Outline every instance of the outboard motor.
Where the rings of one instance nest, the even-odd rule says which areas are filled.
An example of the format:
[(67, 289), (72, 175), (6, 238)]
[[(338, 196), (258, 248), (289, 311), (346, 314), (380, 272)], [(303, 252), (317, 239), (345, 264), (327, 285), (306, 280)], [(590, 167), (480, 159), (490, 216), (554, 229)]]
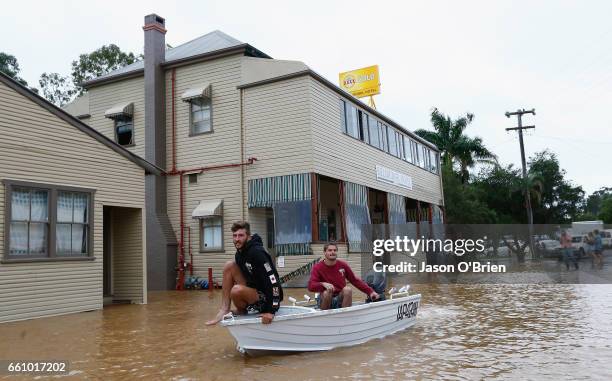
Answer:
[[(386, 276), (384, 272), (376, 272), (372, 269), (365, 275), (364, 280), (375, 292), (379, 294), (379, 298), (377, 301), (385, 300), (385, 291), (387, 284)], [(373, 302), (368, 295), (366, 302), (367, 303)]]

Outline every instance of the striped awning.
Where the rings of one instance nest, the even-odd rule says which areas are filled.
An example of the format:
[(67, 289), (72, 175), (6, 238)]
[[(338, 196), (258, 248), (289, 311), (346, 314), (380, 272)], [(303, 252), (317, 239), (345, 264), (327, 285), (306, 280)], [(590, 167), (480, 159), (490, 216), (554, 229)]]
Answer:
[(261, 207), (272, 207), (274, 203), (279, 202), (308, 200), (312, 198), (311, 193), (311, 178), (310, 173), (299, 174), (253, 179), (248, 181), (248, 208)]
[(182, 101), (189, 102), (197, 98), (206, 98), (211, 99), (211, 85), (207, 83), (201, 86), (191, 88), (185, 91), (181, 96)]
[(192, 214), (192, 218), (199, 219), (208, 217), (213, 216), (223, 216), (223, 200), (209, 200), (207, 201), (201, 201), (197, 207), (193, 210)]
[(128, 102), (126, 103), (122, 103), (114, 106), (106, 111), (104, 115), (106, 118), (115, 119), (121, 117), (129, 117), (133, 116), (134, 106), (133, 102)]

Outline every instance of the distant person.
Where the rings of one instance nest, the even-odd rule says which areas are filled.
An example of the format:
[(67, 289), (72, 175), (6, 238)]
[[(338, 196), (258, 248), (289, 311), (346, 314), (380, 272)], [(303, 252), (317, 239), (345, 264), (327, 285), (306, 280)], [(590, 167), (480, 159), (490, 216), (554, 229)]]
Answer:
[(601, 269), (603, 268), (603, 241), (600, 233), (598, 229), (597, 229), (593, 231), (594, 241), (594, 255), (595, 263), (594, 265)]
[(337, 245), (334, 243), (329, 243), (324, 246), (324, 253), (325, 259), (317, 263), (313, 267), (308, 285), (308, 290), (312, 292), (319, 292), (320, 296), (318, 299), (319, 308), (323, 310), (348, 307), (352, 305), (352, 290), (347, 284), (347, 280), (353, 285), (366, 294), (373, 301), (380, 299), (378, 293), (376, 292), (362, 280), (355, 276), (349, 265), (345, 262), (337, 259)]
[(585, 238), (585, 242), (587, 245), (587, 252), (591, 258), (593, 260), (591, 261), (592, 265), (591, 268), (595, 268), (595, 263), (596, 265), (597, 260), (594, 247), (595, 247), (595, 239), (593, 233), (594, 232), (589, 232)]
[(577, 271), (579, 267), (577, 260), (574, 255), (573, 251), (571, 236), (567, 231), (563, 231), (560, 237), (560, 244), (562, 249), (563, 257), (567, 270), (569, 270), (570, 266), (569, 262), (572, 261)]
[(213, 325), (222, 320), (224, 315), (229, 312), (232, 301), (237, 309), (236, 314), (246, 314), (250, 309), (261, 313), (262, 323), (267, 324), (271, 323), (283, 297), (280, 279), (271, 257), (264, 249), (262, 240), (257, 234), (251, 235), (249, 222), (241, 221), (233, 224), (231, 230), (233, 234), (233, 241), (236, 248), (235, 260), (226, 262), (223, 272), (222, 299), (221, 306), (214, 319), (208, 321), (206, 325)]

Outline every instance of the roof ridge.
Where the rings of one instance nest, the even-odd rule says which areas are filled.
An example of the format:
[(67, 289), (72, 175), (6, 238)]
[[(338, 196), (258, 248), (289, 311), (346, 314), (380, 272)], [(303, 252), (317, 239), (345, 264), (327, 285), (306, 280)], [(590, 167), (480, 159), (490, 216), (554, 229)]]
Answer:
[(166, 52), (183, 46), (210, 35), (216, 33), (221, 33), (223, 38), (227, 41), (230, 42), (234, 42), (229, 40), (226, 37), (233, 39), (239, 43), (243, 42), (217, 29), (214, 30), (203, 35), (201, 35), (181, 44), (171, 48), (166, 51)]

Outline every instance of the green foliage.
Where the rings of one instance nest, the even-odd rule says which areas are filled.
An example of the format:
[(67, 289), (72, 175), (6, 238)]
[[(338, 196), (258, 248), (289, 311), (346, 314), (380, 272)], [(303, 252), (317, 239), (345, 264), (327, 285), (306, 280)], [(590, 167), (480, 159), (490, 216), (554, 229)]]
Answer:
[[(0, 52), (0, 72), (1, 72), (12, 78), (22, 85), (28, 88), (28, 83), (23, 78), (19, 77), (20, 69), (19, 64), (16, 57), (12, 55), (2, 52)], [(38, 90), (35, 88), (30, 88), (31, 91), (38, 93)]]
[(441, 151), (441, 157), (442, 165), (451, 167), (455, 165), (459, 168), (459, 172), (463, 183), (467, 182), (469, 177), (469, 169), (473, 167), (476, 163), (496, 163), (496, 156), (484, 146), (482, 139), (478, 137), (471, 138), (463, 134), (468, 125), (473, 121), (474, 115), (469, 113), (453, 121), (449, 116), (442, 114), (437, 108), (433, 108), (431, 115), (431, 121), (434, 131), (422, 130), (415, 131), (416, 134), (436, 145)]
[(57, 73), (43, 73), (39, 81), (39, 84), (42, 90), (43, 96), (52, 103), (59, 107), (61, 107), (70, 102), (77, 91), (68, 78)]
[(569, 181), (565, 179), (566, 171), (560, 168), (559, 162), (555, 154), (547, 150), (535, 154), (528, 162), (529, 173), (535, 173), (542, 179), (541, 202), (539, 205), (534, 205), (534, 223), (540, 224), (561, 223), (559, 224), (568, 223), (575, 219), (576, 216), (580, 215), (584, 207), (584, 192), (581, 186), (575, 186)]
[(497, 216), (494, 210), (491, 209), (482, 201), (480, 192), (471, 184), (465, 184), (461, 182), (460, 176), (449, 167), (445, 165), (442, 169), (446, 214), (446, 223), (453, 224), (491, 224), (497, 222)]
[(84, 89), (79, 85), (84, 82), (108, 73), (119, 68), (134, 63), (139, 58), (132, 53), (124, 53), (117, 45), (111, 44), (105, 45), (91, 53), (80, 55), (78, 60), (72, 61), (72, 79), (77, 91), (79, 95), (83, 93)]
[(590, 214), (596, 216), (600, 213), (603, 201), (608, 198), (612, 198), (612, 187), (603, 187), (589, 195), (586, 201), (585, 208), (585, 212)]
[(602, 221), (606, 224), (612, 224), (612, 197), (607, 197), (609, 198), (605, 198), (601, 205), (601, 210), (599, 214), (599, 219), (604, 220)]

